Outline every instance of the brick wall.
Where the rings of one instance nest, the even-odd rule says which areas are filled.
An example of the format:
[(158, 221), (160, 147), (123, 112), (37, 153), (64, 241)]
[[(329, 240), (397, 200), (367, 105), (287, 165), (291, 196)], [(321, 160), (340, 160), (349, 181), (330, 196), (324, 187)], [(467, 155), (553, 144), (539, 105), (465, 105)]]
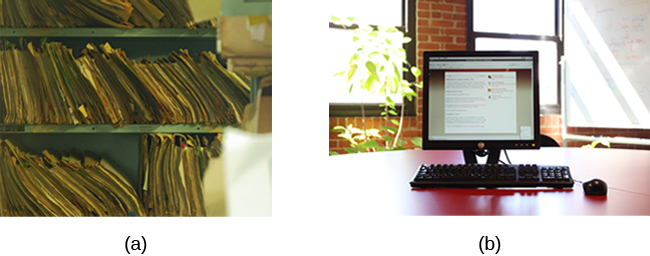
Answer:
[(553, 114), (555, 115), (540, 115), (540, 133), (547, 135), (555, 140), (562, 147), (562, 136), (561, 132), (562, 126), (562, 119), (560, 115)]
[[(466, 50), (466, 0), (418, 0), (416, 12), (417, 19), (416, 32), (416, 41), (417, 63), (418, 67), (422, 67), (422, 60), (423, 52), (436, 50), (457, 51)], [(402, 138), (409, 142), (406, 149), (415, 147), (410, 143), (411, 137), (421, 137), (422, 121), (422, 91), (418, 89), (417, 108), (417, 116), (405, 118)], [(541, 125), (541, 132), (549, 135), (561, 144), (562, 139), (561, 132), (561, 121), (559, 115), (546, 115), (540, 117)], [(337, 133), (329, 133), (329, 150), (345, 154), (344, 148), (349, 147), (349, 141), (337, 137)], [(329, 128), (339, 125), (343, 127), (353, 123), (357, 127), (361, 127), (361, 117), (330, 117), (329, 122)], [(366, 118), (366, 127), (376, 127), (380, 126), (379, 122), (384, 121), (379, 117)]]

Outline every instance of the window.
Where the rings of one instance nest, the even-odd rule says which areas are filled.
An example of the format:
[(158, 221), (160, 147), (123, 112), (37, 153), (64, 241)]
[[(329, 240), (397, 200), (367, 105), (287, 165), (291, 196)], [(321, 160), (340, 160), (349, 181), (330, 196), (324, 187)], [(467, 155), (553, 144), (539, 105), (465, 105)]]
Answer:
[[(330, 86), (327, 91), (328, 95), (330, 116), (361, 116), (361, 103), (363, 99), (366, 116), (378, 116), (384, 110), (377, 105), (385, 102), (381, 96), (372, 96), (366, 92), (363, 96), (356, 91), (349, 92), (349, 85), (342, 76), (333, 78), (333, 74), (344, 70), (350, 57), (349, 50), (345, 49), (350, 46), (353, 27), (344, 28), (330, 23), (327, 38), (329, 47), (322, 52), (328, 61), (326, 73), (331, 75), (327, 76)], [(355, 22), (374, 25), (395, 26), (413, 40), (409, 43), (404, 45), (409, 63), (416, 65), (415, 36), (415, 16), (410, 14), (415, 13), (415, 0), (402, 0), (382, 1), (380, 5), (377, 1), (365, 0), (347, 0), (345, 1), (329, 1), (329, 14), (340, 18), (355, 17)], [(406, 104), (405, 115), (415, 116), (416, 111), (415, 99), (410, 102), (403, 100)], [(414, 80), (409, 71), (405, 72), (405, 79)], [(396, 100), (398, 111), (403, 104)]]
[(566, 124), (571, 127), (596, 127), (644, 129), (650, 128), (650, 74), (648, 70), (650, 63), (650, 45), (646, 43), (650, 37), (647, 28), (650, 24), (647, 18), (650, 3), (645, 1), (572, 0), (566, 0), (565, 58), (566, 62), (566, 92), (565, 96)]
[(564, 53), (562, 14), (563, 0), (548, 0), (530, 1), (508, 0), (469, 0), (467, 9), (468, 29), (467, 50), (538, 50), (540, 58), (539, 64), (540, 76), (540, 109), (542, 114), (560, 114), (560, 87), (561, 81), (560, 73), (561, 69), (559, 62)]

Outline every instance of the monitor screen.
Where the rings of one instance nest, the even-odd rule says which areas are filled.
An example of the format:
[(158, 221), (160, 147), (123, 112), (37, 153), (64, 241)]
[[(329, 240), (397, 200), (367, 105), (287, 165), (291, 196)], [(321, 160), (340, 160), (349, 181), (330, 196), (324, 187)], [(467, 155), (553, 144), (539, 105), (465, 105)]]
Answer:
[(484, 52), (424, 52), (423, 103), (423, 149), (524, 149), (539, 148), (540, 137), (539, 132), (539, 98), (538, 71), (538, 53), (534, 51), (516, 52), (488, 51)]

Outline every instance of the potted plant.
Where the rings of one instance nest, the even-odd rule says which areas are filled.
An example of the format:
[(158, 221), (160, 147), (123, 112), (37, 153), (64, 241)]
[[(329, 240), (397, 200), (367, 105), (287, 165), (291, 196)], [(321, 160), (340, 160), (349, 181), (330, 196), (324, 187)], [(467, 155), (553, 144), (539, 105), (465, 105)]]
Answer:
[[(406, 52), (401, 45), (411, 42), (411, 38), (407, 37), (395, 27), (379, 26), (373, 26), (360, 24), (354, 31), (351, 41), (351, 48), (349, 64), (344, 70), (335, 74), (334, 76), (343, 76), (350, 85), (349, 94), (356, 88), (359, 88), (361, 100), (364, 94), (379, 94), (385, 99), (385, 103), (378, 105), (383, 108), (382, 114), (384, 125), (377, 127), (366, 127), (364, 106), (362, 99), (361, 111), (363, 120), (362, 127), (345, 126), (336, 126), (329, 132), (340, 132), (338, 136), (347, 139), (352, 147), (344, 149), (349, 153), (369, 152), (393, 150), (404, 150), (403, 145), (408, 143), (400, 138), (404, 116), (404, 106), (398, 114), (395, 102), (395, 97), (400, 97), (412, 101), (417, 95), (413, 87), (421, 88), (421, 83), (412, 83), (403, 78), (403, 72), (410, 72), (417, 79), (421, 74), (420, 69), (410, 64), (406, 58)], [(341, 19), (332, 16), (333, 23), (347, 28), (353, 24), (354, 18)], [(412, 142), (417, 146), (421, 147), (421, 138), (413, 138)], [(398, 116), (400, 121), (388, 118), (392, 116)], [(337, 153), (330, 150), (330, 155)], [(396, 127), (388, 125), (392, 123)]]

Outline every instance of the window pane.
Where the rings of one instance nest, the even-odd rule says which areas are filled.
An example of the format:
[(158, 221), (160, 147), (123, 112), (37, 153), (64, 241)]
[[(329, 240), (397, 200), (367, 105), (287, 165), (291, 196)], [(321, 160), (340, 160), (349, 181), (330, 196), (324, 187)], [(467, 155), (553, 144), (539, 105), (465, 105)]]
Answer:
[(355, 23), (362, 24), (396, 26), (402, 26), (402, 0), (377, 1), (375, 0), (335, 0), (333, 1), (327, 1), (329, 9), (329, 14), (340, 18), (355, 17)]
[[(623, 97), (616, 97), (621, 93), (608, 83), (614, 79), (608, 79), (600, 72), (604, 65), (599, 66), (592, 56), (599, 56), (611, 53), (596, 50), (583, 42), (578, 35), (573, 26), (567, 26), (565, 33), (566, 36), (565, 47), (567, 63), (566, 99), (567, 105), (567, 125), (574, 126), (589, 126), (606, 124), (610, 127), (625, 127), (633, 125), (621, 104), (625, 102), (618, 101)], [(608, 74), (605, 67), (605, 72)]]
[(628, 2), (624, 4), (617, 1), (575, 1), (567, 1), (566, 10), (565, 42), (566, 76), (566, 90), (565, 94), (567, 125), (576, 126), (650, 129), (650, 73), (648, 69), (650, 65), (650, 45), (646, 42), (649, 34), (647, 28), (650, 24), (647, 18), (649, 6), (648, 2)]
[[(363, 103), (375, 103), (379, 104), (385, 102), (385, 98), (378, 94), (371, 95), (365, 91), (361, 96), (360, 90), (354, 89), (349, 93), (350, 87), (350, 83), (346, 82), (347, 76), (345, 75), (333, 77), (334, 74), (340, 72), (349, 68), (349, 61), (353, 51), (352, 38), (353, 30), (335, 29), (328, 29), (328, 42), (325, 44), (329, 46), (325, 51), (327, 62), (326, 79), (329, 79), (328, 99), (330, 103), (359, 103), (363, 99)], [(402, 97), (393, 97), (396, 103), (402, 103)], [(402, 66), (397, 67), (401, 69)]]
[(558, 104), (557, 100), (558, 94), (558, 73), (557, 46), (555, 42), (549, 41), (522, 40), (517, 39), (476, 38), (476, 51), (485, 50), (510, 50), (514, 51), (535, 50), (539, 51), (539, 72), (540, 94), (540, 105), (546, 105), (548, 104), (553, 105)]
[(555, 0), (540, 0), (532, 1), (510, 0), (473, 0), (474, 12), (473, 21), (474, 31), (479, 32), (487, 32), (517, 34), (542, 35), (555, 35)]

